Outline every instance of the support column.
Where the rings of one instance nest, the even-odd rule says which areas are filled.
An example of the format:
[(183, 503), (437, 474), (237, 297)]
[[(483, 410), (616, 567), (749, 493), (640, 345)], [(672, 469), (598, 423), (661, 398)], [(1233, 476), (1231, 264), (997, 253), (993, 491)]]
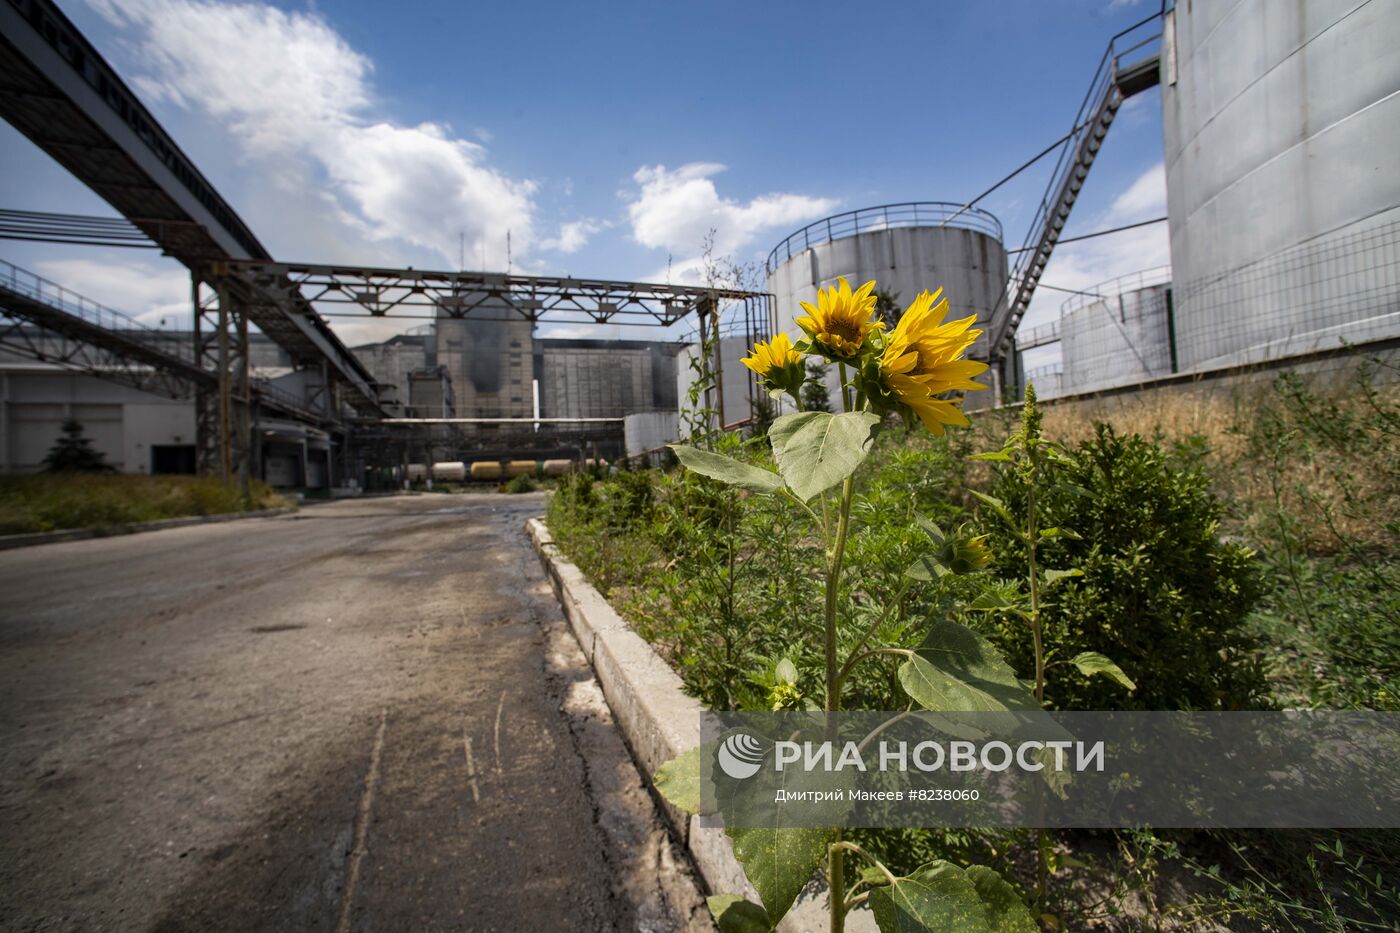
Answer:
[[(196, 392), (196, 437), (199, 473), (218, 475), (226, 481), (238, 481), (243, 491), (247, 492), (251, 475), (251, 385), (247, 315), (237, 303), (229, 282), (217, 266), (192, 275), (192, 300), (194, 312), (194, 341), (195, 361), (214, 377), (213, 384), (203, 386)], [(201, 283), (213, 275), (213, 301), (201, 299)]]

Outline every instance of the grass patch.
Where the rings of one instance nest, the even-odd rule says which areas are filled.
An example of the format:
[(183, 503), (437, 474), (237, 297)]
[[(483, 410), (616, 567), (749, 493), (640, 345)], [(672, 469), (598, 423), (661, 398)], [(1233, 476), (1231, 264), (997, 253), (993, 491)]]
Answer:
[(0, 476), (0, 534), (16, 534), (71, 529), (105, 530), (136, 523), (189, 516), (211, 515), (289, 506), (290, 502), (259, 481), (252, 483), (251, 494), (246, 500), (238, 488), (211, 477), (172, 475), (80, 474), (43, 474)]

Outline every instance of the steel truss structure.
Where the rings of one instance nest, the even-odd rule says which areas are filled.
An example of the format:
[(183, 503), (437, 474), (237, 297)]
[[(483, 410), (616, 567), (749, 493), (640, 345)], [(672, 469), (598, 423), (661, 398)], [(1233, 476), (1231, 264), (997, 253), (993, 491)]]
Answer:
[(357, 307), (353, 316), (451, 318), (507, 313), (536, 323), (608, 323), (666, 327), (682, 322), (692, 314), (716, 313), (724, 303), (762, 301), (767, 295), (735, 289), (466, 271), (458, 272), (234, 260), (224, 264), (232, 277), (261, 293), (287, 300)]

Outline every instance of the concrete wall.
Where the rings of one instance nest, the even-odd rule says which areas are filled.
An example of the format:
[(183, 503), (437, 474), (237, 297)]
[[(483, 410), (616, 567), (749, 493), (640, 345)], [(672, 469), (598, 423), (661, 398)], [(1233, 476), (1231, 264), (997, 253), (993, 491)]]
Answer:
[(29, 472), (39, 469), (46, 454), (60, 434), (62, 422), (70, 416), (82, 422), (84, 433), (115, 468), (128, 473), (151, 473), (153, 447), (158, 445), (193, 446), (196, 438), (193, 403), (173, 401), (92, 377), (38, 364), (12, 364), (0, 369), (0, 472)]
[(676, 364), (673, 348), (667, 344), (649, 342), (537, 340), (536, 372), (540, 381), (541, 413), (543, 417), (621, 417), (634, 412), (676, 408), (674, 371)]
[(533, 323), (508, 310), (483, 309), (463, 318), (440, 317), (437, 321), (436, 364), (446, 367), (452, 382), (457, 417), (530, 417), (533, 413)]
[(1201, 369), (1307, 352), (1340, 343), (1400, 335), (1400, 53), (1400, 18), (1392, 2), (1358, 4), (1350, 0), (1195, 0), (1177, 4), (1166, 31), (1162, 93), (1166, 170), (1179, 355), (1182, 369)]
[[(901, 305), (906, 306), (922, 291), (942, 287), (950, 304), (950, 316), (956, 318), (975, 313), (981, 326), (986, 324), (1003, 293), (1008, 274), (1005, 250), (999, 240), (985, 233), (953, 226), (941, 227), (901, 227), (859, 233), (816, 245), (779, 264), (768, 278), (768, 290), (775, 295), (778, 324), (796, 338), (799, 333), (792, 321), (803, 313), (798, 302), (815, 303), (818, 291), (835, 283), (838, 276), (845, 276), (853, 288), (873, 278), (882, 287), (898, 294)], [(985, 360), (985, 336), (973, 349), (973, 354)]]

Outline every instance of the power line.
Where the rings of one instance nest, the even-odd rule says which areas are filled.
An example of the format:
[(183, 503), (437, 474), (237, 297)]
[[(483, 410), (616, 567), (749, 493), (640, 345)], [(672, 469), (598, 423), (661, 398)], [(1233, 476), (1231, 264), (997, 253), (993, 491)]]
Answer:
[[(1074, 237), (1064, 238), (1057, 241), (1058, 245), (1094, 238), (1150, 225), (1167, 221), (1169, 217), (1163, 217), (1099, 231)], [(1007, 251), (1007, 255), (1011, 255), (1032, 250), (1037, 247), (1024, 247)]]

